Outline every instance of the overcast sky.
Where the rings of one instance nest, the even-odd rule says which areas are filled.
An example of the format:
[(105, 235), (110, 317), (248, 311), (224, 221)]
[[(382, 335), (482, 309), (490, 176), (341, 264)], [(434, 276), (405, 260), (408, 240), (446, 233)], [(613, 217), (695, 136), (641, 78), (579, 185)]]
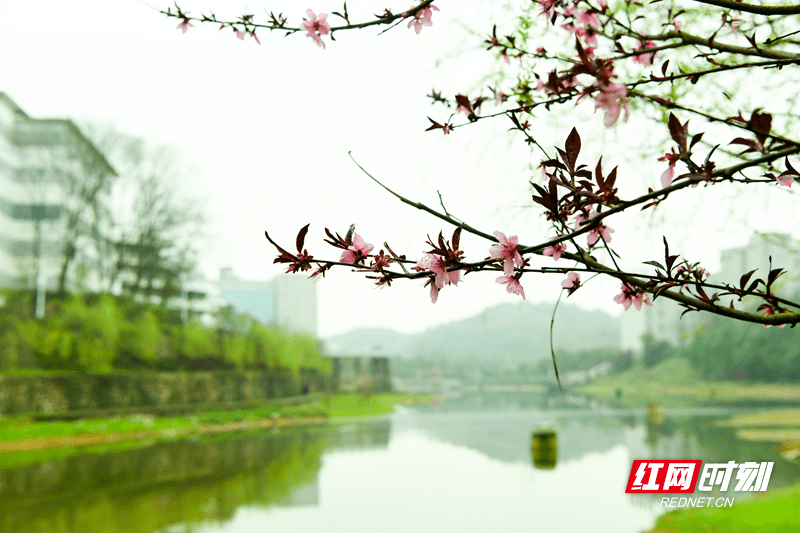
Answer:
[[(480, 77), (496, 66), (470, 28), (482, 34), (510, 19), (494, 3), (440, 0), (431, 27), (417, 35), (403, 24), (379, 37), (375, 29), (339, 33), (324, 51), (301, 33), (287, 38), (261, 31), (261, 45), (207, 25), (191, 28), (185, 35), (169, 20), (138, 0), (62, 2), (52, 1), (3, 2), (0, 6), (0, 47), (5, 50), (0, 87), (33, 118), (66, 118), (114, 125), (118, 130), (178, 148), (193, 176), (185, 185), (192, 194), (207, 199), (210, 223), (200, 269), (209, 277), (216, 277), (220, 267), (232, 267), (240, 279), (269, 280), (283, 270), (272, 263), (275, 253), (263, 236), (264, 229), (289, 248), (302, 225), (312, 223), (306, 246), (318, 257), (338, 258), (339, 254), (322, 243), (324, 226), (344, 234), (350, 224), (377, 249), (386, 240), (397, 251), (417, 259), (425, 249), (424, 236), (453, 230), (430, 216), (404, 206), (367, 179), (348, 158), (349, 150), (370, 172), (401, 194), (437, 206), (439, 190), (449, 211), (484, 231), (502, 230), (531, 245), (550, 234), (531, 204), (527, 188), (531, 158), (525, 145), (506, 132), (508, 125), (498, 122), (461, 129), (446, 138), (439, 132), (425, 132), (428, 117), (444, 120), (450, 115), (424, 97), (434, 86), (449, 96), (488, 85)], [(390, 289), (375, 289), (370, 281), (342, 269), (319, 283), (319, 326), (322, 337), (369, 325), (410, 332), (477, 313), (490, 304), (521, 301), (494, 282), (495, 274), (469, 276), (459, 288), (446, 287), (434, 306), (419, 281), (397, 283)], [(745, 215), (716, 211), (683, 220), (666, 230), (657, 222), (715, 198), (706, 196), (662, 213), (645, 229), (634, 214), (611, 222), (620, 251), (634, 266), (661, 253), (660, 235), (664, 233), (686, 253), (716, 269), (719, 249), (746, 243), (746, 225), (761, 220), (763, 229), (781, 228), (779, 221), (770, 222), (770, 202)], [(195, 14), (211, 8), (220, 16), (275, 9), (298, 23), (309, 6), (318, 12), (335, 10), (340, 4), (322, 1), (307, 5), (287, 1), (268, 4), (206, 0), (180, 3)], [(634, 137), (644, 124), (633, 119), (602, 140), (602, 118), (587, 101), (581, 108), (585, 150), (594, 131), (598, 143)], [(613, 299), (619, 283), (597, 280), (569, 299), (584, 307), (620, 313)], [(562, 276), (523, 277), (528, 301), (556, 301)], [(534, 133), (545, 146), (560, 145), (571, 126), (550, 118), (535, 123)], [(627, 179), (636, 179), (639, 194), (657, 185), (661, 169), (653, 164), (644, 171), (628, 165)], [(469, 237), (463, 244), (469, 260), (487, 257), (490, 243)], [(350, 2), (351, 18), (362, 20), (378, 10), (373, 2)], [(169, 3), (149, 0), (149, 4), (166, 8)], [(394, 2), (394, 12), (409, 7)]]

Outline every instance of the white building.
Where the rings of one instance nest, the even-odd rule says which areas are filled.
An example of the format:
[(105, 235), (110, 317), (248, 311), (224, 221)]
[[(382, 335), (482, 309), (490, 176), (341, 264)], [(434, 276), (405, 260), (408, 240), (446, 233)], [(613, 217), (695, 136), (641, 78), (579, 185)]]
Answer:
[(747, 245), (740, 247), (726, 250), (721, 253), (721, 267), (720, 280), (738, 287), (742, 275), (752, 270), (757, 269), (750, 281), (760, 278), (766, 281), (769, 271), (769, 259), (772, 258), (772, 268), (783, 268), (786, 272), (774, 284), (772, 290), (778, 296), (791, 299), (800, 294), (800, 243), (794, 240), (787, 234), (769, 233), (765, 234), (754, 234)]
[(279, 275), (270, 283), (274, 297), (275, 311), (274, 325), (287, 331), (307, 333), (316, 336), (317, 330), (317, 287), (316, 282), (301, 274), (291, 275)]
[[(36, 287), (38, 271), (49, 291), (57, 288), (61, 265), (69, 240), (65, 239), (68, 224), (78, 220), (80, 188), (91, 179), (115, 175), (114, 170), (102, 155), (71, 121), (58, 119), (32, 119), (4, 93), (0, 93), (0, 287)], [(71, 266), (91, 264), (97, 255), (86, 239), (77, 239)], [(70, 287), (77, 281), (92, 285), (91, 269), (71, 268), (68, 272), (67, 282)]]
[(194, 279), (184, 284), (184, 296), (175, 304), (183, 308), (187, 307), (192, 315), (201, 315), (201, 320), (207, 320), (221, 308), (230, 305), (237, 314), (247, 315), (261, 323), (277, 327), (290, 332), (301, 332), (316, 336), (317, 332), (317, 284), (302, 274), (292, 275), (281, 275), (270, 281), (258, 281), (242, 280), (234, 276), (231, 268), (222, 268), (218, 282)]
[[(791, 300), (800, 294), (800, 243), (795, 241), (787, 234), (754, 234), (747, 245), (722, 251), (720, 260), (721, 268), (720, 273), (712, 275), (709, 281), (720, 284), (727, 283), (738, 287), (741, 275), (758, 268), (751, 280), (758, 278), (766, 280), (769, 270), (769, 258), (772, 257), (772, 268), (785, 268), (787, 273), (780, 277), (773, 287), (773, 293)], [(676, 302), (659, 297), (652, 308), (643, 305), (641, 311), (629, 310), (624, 313), (621, 323), (621, 350), (631, 351), (637, 356), (641, 356), (643, 349), (643, 337), (649, 333), (655, 342), (665, 341), (675, 346), (689, 339), (691, 335), (710, 315), (705, 313), (691, 312), (680, 318), (685, 309)], [(722, 305), (728, 305), (732, 297), (722, 297)], [(757, 301), (752, 299), (753, 305), (757, 305)], [(737, 307), (747, 305), (736, 303)]]
[(643, 353), (645, 336), (651, 335), (653, 342), (667, 342), (673, 346), (677, 346), (686, 341), (697, 328), (700, 320), (698, 313), (688, 313), (681, 318), (682, 313), (686, 310), (680, 304), (666, 298), (658, 298), (652, 307), (644, 306), (637, 312), (633, 307), (623, 314), (621, 322), (620, 347), (622, 351), (629, 351), (633, 353), (635, 358), (640, 358)]
[(229, 304), (220, 296), (220, 284), (214, 280), (208, 280), (201, 276), (196, 276), (182, 283), (180, 297), (170, 299), (170, 306), (181, 310), (183, 323), (196, 318), (206, 327), (218, 327), (219, 318), (218, 314), (219, 310)]

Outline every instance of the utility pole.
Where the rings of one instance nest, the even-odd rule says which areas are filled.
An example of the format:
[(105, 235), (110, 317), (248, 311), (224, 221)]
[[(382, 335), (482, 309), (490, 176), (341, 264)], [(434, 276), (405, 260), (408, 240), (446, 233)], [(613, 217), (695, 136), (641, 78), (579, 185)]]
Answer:
[(41, 227), (45, 214), (45, 206), (41, 204), (32, 206), (33, 215), (35, 222), (34, 230), (36, 265), (36, 304), (35, 313), (36, 319), (43, 320), (45, 313), (46, 285), (46, 276), (44, 270), (42, 246), (42, 231)]

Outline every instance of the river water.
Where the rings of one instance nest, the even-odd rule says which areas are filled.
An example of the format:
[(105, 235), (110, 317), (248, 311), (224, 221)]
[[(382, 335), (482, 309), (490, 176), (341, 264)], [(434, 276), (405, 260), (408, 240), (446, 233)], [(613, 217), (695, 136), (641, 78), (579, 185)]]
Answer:
[[(800, 483), (800, 466), (778, 456), (771, 445), (740, 441), (732, 430), (715, 426), (714, 421), (739, 411), (723, 409), (667, 410), (664, 424), (655, 427), (647, 423), (644, 410), (577, 406), (534, 395), (491, 394), (400, 410), (390, 417), (325, 426), (273, 430), (152, 444), (132, 450), (89, 454), (0, 469), (0, 532), (83, 533), (416, 532), (454, 533), (523, 532), (640, 532), (651, 528), (661, 512), (659, 495), (624, 494), (632, 459), (700, 459), (714, 462), (775, 461), (769, 489)], [(531, 433), (542, 426), (555, 429), (559, 445), (554, 468), (535, 467), (531, 455)], [(739, 501), (743, 493), (729, 493)]]

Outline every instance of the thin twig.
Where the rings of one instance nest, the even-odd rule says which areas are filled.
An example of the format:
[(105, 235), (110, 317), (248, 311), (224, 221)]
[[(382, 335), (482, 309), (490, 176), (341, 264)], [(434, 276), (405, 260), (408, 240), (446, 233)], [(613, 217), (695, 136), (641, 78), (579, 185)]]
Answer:
[(360, 170), (381, 187), (404, 203), (428, 213), (449, 223), (454, 226), (461, 226), (466, 231), (484, 238), (493, 242), (499, 242), (493, 235), (488, 234), (470, 226), (469, 225), (450, 216), (439, 212), (419, 202), (413, 201), (397, 193), (382, 183), (367, 171), (356, 161), (351, 152), (348, 152), (349, 157), (357, 165)]
[(549, 332), (549, 336), (551, 355), (554, 369), (559, 389), (562, 394), (564, 393), (560, 380), (553, 343), (553, 333), (555, 317), (561, 298), (563, 294), (563, 289), (559, 294), (557, 301), (554, 306), (551, 318)]

